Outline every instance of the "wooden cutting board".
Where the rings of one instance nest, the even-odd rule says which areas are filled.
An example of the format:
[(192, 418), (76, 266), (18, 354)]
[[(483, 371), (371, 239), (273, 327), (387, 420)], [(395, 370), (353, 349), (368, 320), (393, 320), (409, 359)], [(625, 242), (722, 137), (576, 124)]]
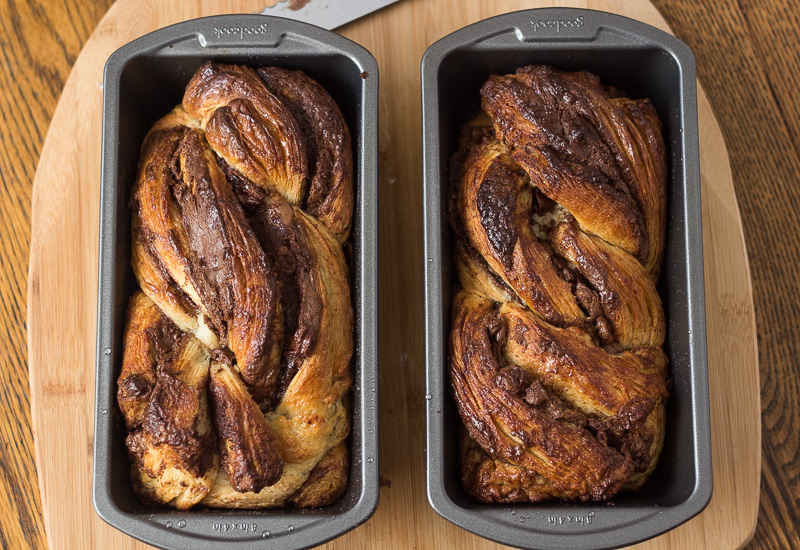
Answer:
[[(28, 339), (32, 413), (39, 479), (47, 534), (51, 548), (142, 549), (144, 545), (106, 525), (94, 512), (91, 500), (101, 126), (102, 72), (106, 59), (116, 48), (154, 29), (192, 18), (222, 13), (253, 13), (261, 10), (266, 2), (239, 0), (117, 0), (84, 47), (67, 82), (44, 145), (34, 184), (28, 303)], [(426, 46), (462, 26), (500, 13), (555, 4), (542, 0), (405, 0), (345, 27), (338, 32), (369, 48), (380, 64), (380, 281), (381, 501), (373, 519), (325, 548), (440, 549), (485, 549), (499, 547), (441, 520), (426, 503), (425, 460), (421, 125), (419, 63)], [(734, 548), (748, 542), (757, 523), (760, 471), (760, 402), (755, 323), (748, 262), (725, 144), (704, 92), (699, 89), (699, 110), (708, 346), (710, 380), (714, 479), (714, 496), (706, 510), (690, 522), (637, 548)], [(589, 0), (558, 3), (619, 13), (667, 29), (667, 24), (647, 0), (619, 2)]]

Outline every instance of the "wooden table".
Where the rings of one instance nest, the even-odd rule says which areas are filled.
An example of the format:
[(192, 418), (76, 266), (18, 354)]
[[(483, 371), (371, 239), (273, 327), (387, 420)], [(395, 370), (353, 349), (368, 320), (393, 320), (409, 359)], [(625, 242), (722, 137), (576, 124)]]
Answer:
[[(758, 330), (762, 389), (762, 465), (761, 506), (757, 530), (749, 548), (800, 548), (800, 403), (797, 398), (800, 381), (800, 365), (795, 359), (800, 338), (798, 303), (800, 292), (800, 239), (794, 229), (800, 226), (800, 156), (800, 102), (795, 94), (800, 80), (796, 71), (800, 55), (800, 4), (795, 0), (683, 1), (653, 0), (679, 38), (688, 43), (697, 56), (699, 78), (711, 101), (726, 140), (751, 263)], [(0, 314), (8, 339), (0, 366), (0, 548), (47, 548), (33, 453), (26, 353), (25, 304), (33, 176), (51, 116), (70, 70), (84, 44), (111, 1), (4, 0), (0, 5), (2, 60), (2, 129), (0, 136)]]

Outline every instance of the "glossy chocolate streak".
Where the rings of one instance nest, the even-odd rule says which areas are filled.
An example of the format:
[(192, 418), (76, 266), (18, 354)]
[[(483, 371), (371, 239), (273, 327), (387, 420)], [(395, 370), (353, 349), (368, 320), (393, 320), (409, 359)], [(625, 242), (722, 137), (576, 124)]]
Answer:
[(259, 185), (277, 191), (293, 204), (301, 204), (307, 188), (308, 161), (305, 143), (297, 121), (286, 106), (266, 88), (253, 70), (247, 67), (219, 64), (208, 62), (197, 72), (188, 85), (183, 100), (183, 105), (187, 112), (197, 119), (207, 134), (207, 139), (217, 153), (244, 175)]
[(302, 363), (316, 344), (322, 303), (312, 278), (313, 256), (308, 244), (308, 235), (303, 224), (294, 208), (280, 197), (273, 194), (261, 207), (252, 218), (253, 227), (264, 247), (272, 255), (281, 289), (281, 299), (284, 306), (284, 320), (286, 328), (286, 336), (282, 358), (280, 379), (273, 397), (274, 402), (279, 401)]
[[(490, 135), (477, 144), (463, 143), (468, 149), (462, 168), (453, 171), (459, 176), (453, 183), (455, 197), (451, 218), (457, 220), (457, 230), (463, 230), (466, 244), (483, 257), (491, 270), (511, 288), (520, 301), (550, 321), (559, 325), (583, 326), (584, 318), (568, 283), (563, 280), (552, 261), (552, 253), (547, 243), (540, 242), (531, 223), (532, 195), (529, 178), (513, 161), (502, 144)], [(476, 279), (464, 277), (461, 282), (465, 289), (472, 290), (472, 285), (478, 282), (474, 290), (481, 292), (486, 290), (487, 284), (480, 284)]]
[[(530, 173), (532, 178), (547, 196), (566, 207), (585, 229), (624, 249), (647, 264), (654, 245), (660, 251), (657, 241), (663, 239), (663, 234), (648, 235), (644, 212), (630, 190), (633, 186), (628, 165), (630, 160), (618, 145), (617, 134), (627, 133), (623, 112), (613, 104), (597, 78), (587, 73), (566, 73), (539, 66), (522, 68), (515, 75), (493, 76), (481, 90), (484, 108), (493, 119), (498, 136), (509, 148), (515, 160)], [(663, 155), (663, 148), (655, 153)]]
[(134, 477), (134, 489), (147, 502), (172, 501), (176, 507), (187, 508), (201, 499), (208, 491), (217, 471), (217, 460), (214, 454), (217, 438), (211, 426), (205, 388), (208, 379), (209, 355), (206, 349), (192, 336), (181, 331), (161, 313), (151, 300), (140, 292), (132, 296), (128, 310), (128, 327), (126, 331), (123, 369), (118, 382), (118, 400), (130, 432), (127, 439), (130, 457), (140, 475)]
[(214, 415), (218, 432), (222, 442), (222, 464), (228, 475), (232, 487), (239, 492), (258, 492), (265, 487), (277, 483), (283, 472), (283, 460), (277, 449), (276, 437), (261, 411), (237, 374), (226, 363), (216, 362), (211, 366), (210, 377), (210, 392), (213, 397)]
[(343, 248), (349, 232), (353, 208), (352, 155), (349, 131), (337, 106), (324, 89), (303, 73), (282, 69), (255, 71), (247, 67), (207, 63), (192, 77), (181, 104), (155, 124), (145, 138), (130, 204), (132, 212), (132, 267), (142, 290), (131, 299), (118, 400), (130, 432), (127, 441), (131, 457), (134, 488), (144, 501), (187, 509), (198, 503), (212, 507), (255, 508), (283, 506), (321, 506), (333, 503), (347, 488), (349, 457), (344, 441), (350, 428), (348, 392), (352, 384), (353, 312)]
[(473, 295), (462, 293), (456, 299), (454, 310), (451, 373), (459, 410), (470, 435), (490, 454), (544, 475), (572, 498), (602, 500), (615, 493), (623, 486), (632, 473), (632, 464), (613, 448), (600, 443), (582, 426), (583, 416), (567, 403), (551, 393), (529, 405), (521, 398), (520, 391), (531, 386), (523, 376), (519, 385), (508, 386), (503, 375), (505, 359), (493, 351), (494, 344), (502, 345), (507, 332), (498, 329), (504, 322), (492, 304)]
[[(138, 204), (138, 216), (134, 226), (141, 224), (145, 234), (169, 248), (170, 254), (161, 261), (174, 280), (185, 278), (184, 289), (190, 292), (222, 346), (229, 346), (236, 356), (243, 377), (260, 401), (272, 393), (278, 372), (282, 334), (281, 315), (276, 283), (265, 255), (247, 222), (243, 211), (200, 130), (185, 128), (153, 133), (149, 139), (156, 145), (145, 172), (145, 179), (134, 189), (134, 202)], [(163, 164), (164, 183), (158, 197), (148, 190), (155, 187), (156, 179), (149, 176), (149, 168)], [(180, 136), (174, 151), (158, 145), (161, 140), (170, 145)], [(154, 218), (150, 212), (159, 210), (166, 212), (163, 218)], [(172, 115), (175, 123), (182, 121), (182, 114)], [(158, 155), (162, 152), (172, 152), (171, 156)]]
[(228, 283), (234, 275), (231, 263), (231, 246), (221, 238), (225, 232), (222, 217), (209, 166), (205, 160), (199, 134), (192, 130), (186, 131), (177, 151), (175, 179), (172, 186), (178, 212), (185, 229), (187, 250), (197, 253), (198, 262), (187, 262), (188, 271), (193, 284), (224, 344), (227, 338), (227, 319), (231, 316), (234, 300)]
[(326, 91), (317, 83), (300, 71), (292, 71), (276, 67), (258, 69), (257, 73), (268, 89), (282, 100), (293, 113), (303, 134), (309, 161), (309, 171), (310, 183), (304, 209), (332, 231), (340, 242), (344, 242), (349, 234), (353, 205), (353, 174), (351, 138), (345, 121), (337, 105)]
[(508, 167), (500, 163), (494, 162), (485, 173), (477, 195), (477, 207), (482, 225), (485, 229), (490, 243), (500, 255), (506, 267), (510, 268), (513, 261), (513, 250), (518, 240), (518, 236), (514, 223), (514, 216), (516, 208), (516, 189), (513, 184), (514, 178)]
[[(456, 241), (456, 254), (457, 260), (461, 265), (460, 273), (475, 272), (484, 276), (474, 282), (482, 285), (484, 294), (498, 301), (503, 301), (517, 298), (515, 293), (501, 276), (491, 268), (484, 257), (470, 242), (466, 235), (466, 231), (459, 207), (459, 184), (466, 175), (464, 170), (467, 165), (466, 160), (471, 151), (494, 136), (494, 129), (487, 125), (481, 126), (472, 124), (465, 126), (460, 137), (461, 145), (450, 161), (451, 182), (449, 187), (448, 210), (448, 218), (451, 228), (457, 236)], [(491, 122), (487, 117), (486, 123)], [(466, 287), (467, 283), (461, 282)]]
[(654, 468), (663, 442), (665, 402), (668, 396), (668, 361), (661, 348), (665, 335), (664, 313), (656, 287), (663, 247), (666, 173), (660, 124), (648, 100), (632, 101), (587, 73), (566, 73), (542, 66), (529, 66), (511, 75), (492, 76), (482, 89), (484, 112), (462, 129), (457, 150), (451, 161), (449, 216), (456, 240), (456, 266), (461, 287), (454, 298), (449, 361), (452, 387), (466, 431), (462, 439), (462, 481), (468, 493), (482, 502), (534, 502), (550, 499), (606, 501), (622, 489), (640, 488)]

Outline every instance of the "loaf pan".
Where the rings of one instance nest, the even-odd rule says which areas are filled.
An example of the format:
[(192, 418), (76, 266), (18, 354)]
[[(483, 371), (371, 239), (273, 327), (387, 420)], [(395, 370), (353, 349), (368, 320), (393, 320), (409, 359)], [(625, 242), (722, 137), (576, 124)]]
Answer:
[[(366, 49), (334, 33), (303, 23), (261, 15), (227, 15), (188, 21), (155, 31), (120, 48), (109, 58), (105, 69), (99, 269), (98, 321), (93, 496), (96, 511), (107, 523), (144, 542), (162, 548), (308, 548), (341, 535), (369, 519), (378, 502), (377, 231), (377, 115), (378, 71), (375, 59)], [(123, 330), (127, 303), (137, 285), (130, 265), (131, 219), (128, 202), (136, 171), (141, 143), (151, 125), (181, 101), (183, 91), (193, 74), (207, 60), (256, 66), (278, 66), (302, 70), (323, 85), (336, 101), (348, 123), (353, 140), (355, 188), (355, 214), (352, 234), (355, 323), (354, 386), (352, 396), (351, 462), (349, 488), (337, 504), (319, 509), (275, 509), (259, 511), (230, 511), (215, 509), (194, 509), (187, 512), (144, 506), (133, 492), (129, 475), (130, 464), (125, 445), (126, 430), (116, 402), (116, 380), (121, 370)]]
[[(426, 309), (427, 427), (427, 487), (430, 504), (440, 515), (459, 526), (481, 536), (505, 544), (528, 549), (583, 548), (610, 548), (636, 543), (672, 529), (699, 513), (709, 502), (712, 492), (712, 477), (706, 347), (695, 65), (690, 48), (672, 36), (645, 24), (619, 16), (592, 10), (548, 8), (515, 12), (488, 19), (456, 31), (430, 46), (422, 60)], [(611, 503), (547, 503), (520, 505), (481, 504), (468, 497), (461, 487), (457, 438), (461, 420), (451, 394), (447, 363), (451, 302), (457, 279), (453, 259), (453, 239), (446, 221), (448, 162), (455, 149), (459, 127), (476, 115), (481, 107), (479, 89), (491, 74), (508, 74), (527, 64), (548, 64), (564, 70), (586, 70), (599, 75), (603, 84), (616, 86), (635, 98), (650, 98), (663, 122), (668, 162), (668, 222), (663, 273), (659, 289), (665, 308), (668, 334), (664, 349), (669, 357), (672, 383), (667, 407), (666, 441), (656, 470), (640, 492), (618, 494)]]

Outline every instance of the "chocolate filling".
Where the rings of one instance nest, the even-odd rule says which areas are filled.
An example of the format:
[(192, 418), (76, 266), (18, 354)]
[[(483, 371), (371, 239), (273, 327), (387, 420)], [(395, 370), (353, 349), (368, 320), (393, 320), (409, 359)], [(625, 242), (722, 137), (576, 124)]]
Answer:
[(260, 207), (257, 213), (251, 217), (251, 224), (264, 249), (268, 251), (272, 259), (279, 284), (284, 315), (285, 339), (277, 386), (272, 399), (273, 406), (279, 403), (295, 375), (316, 344), (322, 308), (322, 301), (314, 281), (314, 257), (307, 243), (308, 235), (291, 206), (275, 195)]
[(505, 164), (498, 162), (493, 162), (486, 172), (477, 195), (477, 207), (482, 225), (492, 246), (496, 250), (507, 269), (511, 268), (513, 264), (513, 251), (519, 237), (515, 225), (517, 190), (514, 184), (516, 178), (513, 172)]

